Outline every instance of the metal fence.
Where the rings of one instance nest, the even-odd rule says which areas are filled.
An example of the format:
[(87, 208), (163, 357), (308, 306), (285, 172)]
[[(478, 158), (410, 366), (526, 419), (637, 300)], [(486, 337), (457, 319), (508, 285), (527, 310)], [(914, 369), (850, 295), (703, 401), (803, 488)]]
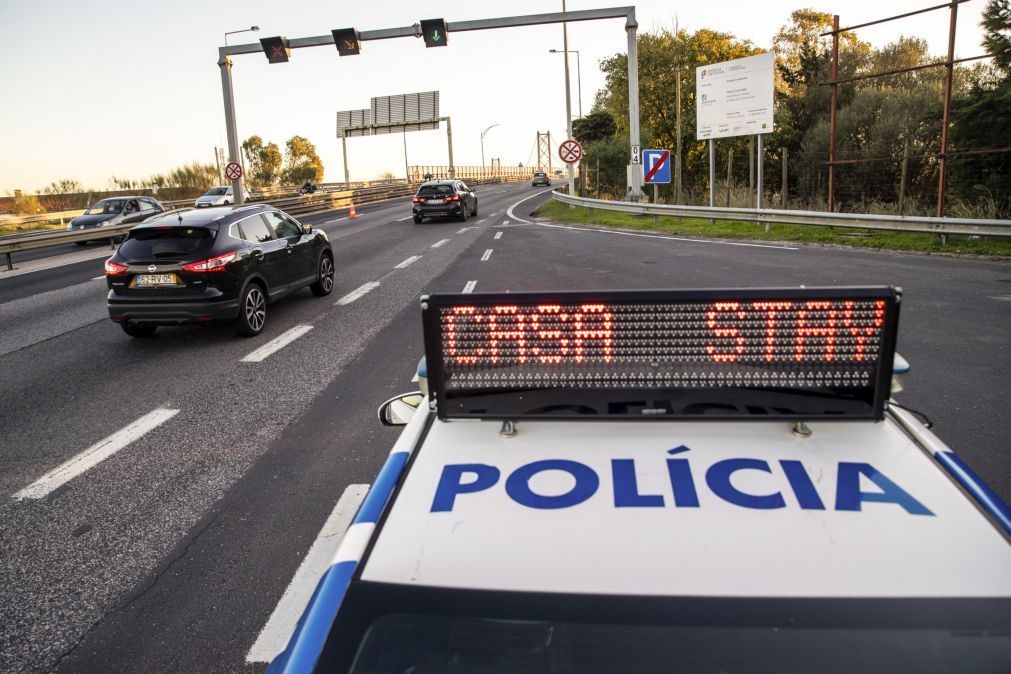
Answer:
[(551, 195), (559, 202), (589, 208), (643, 215), (666, 216), (765, 223), (767, 230), (774, 224), (807, 225), (927, 233), (945, 235), (953, 234), (1007, 237), (1011, 235), (1011, 220), (924, 217), (920, 216), (899, 216), (768, 209), (688, 206), (648, 203), (638, 203), (572, 196), (556, 191)]

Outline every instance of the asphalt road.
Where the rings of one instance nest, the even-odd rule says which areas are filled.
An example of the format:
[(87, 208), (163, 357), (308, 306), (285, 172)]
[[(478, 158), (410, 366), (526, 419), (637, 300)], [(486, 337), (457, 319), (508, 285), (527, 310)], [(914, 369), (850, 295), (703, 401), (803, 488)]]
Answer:
[[(346, 487), (371, 482), (398, 433), (376, 422), (374, 409), (386, 398), (414, 387), (409, 381), (422, 350), (417, 298), (424, 292), (459, 292), (472, 283), (476, 292), (546, 289), (889, 284), (904, 288), (899, 350), (914, 366), (908, 389), (898, 399), (933, 418), (937, 432), (1004, 497), (1011, 500), (1011, 462), (1006, 455), (1004, 384), (1010, 375), (1011, 269), (1008, 263), (813, 247), (753, 246), (562, 227), (532, 222), (527, 214), (548, 195), (522, 184), (479, 188), (481, 215), (467, 223), (412, 224), (406, 204), (366, 207), (357, 221), (336, 212), (304, 219), (329, 232), (337, 258), (337, 288), (322, 300), (305, 291), (271, 308), (266, 333), (253, 340), (237, 338), (229, 327), (161, 329), (153, 340), (131, 340), (106, 318), (100, 258), (6, 279), (0, 274), (0, 562), (0, 671), (262, 671), (265, 664), (246, 661), (251, 647)], [(39, 500), (13, 496), (48, 471), (157, 410), (165, 418), (108, 458)], [(259, 362), (242, 362), (251, 351), (298, 326), (312, 326), (298, 339)]]

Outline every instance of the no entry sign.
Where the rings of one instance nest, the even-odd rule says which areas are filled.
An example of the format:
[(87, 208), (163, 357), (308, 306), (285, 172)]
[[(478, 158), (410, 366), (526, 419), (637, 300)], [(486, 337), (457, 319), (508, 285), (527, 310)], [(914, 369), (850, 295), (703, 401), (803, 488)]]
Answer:
[(231, 162), (226, 166), (225, 173), (229, 180), (239, 180), (242, 176), (242, 169), (241, 165), (235, 162)]
[(569, 139), (561, 143), (558, 151), (560, 159), (565, 163), (570, 164), (577, 163), (581, 158), (583, 154), (583, 149), (578, 141)]

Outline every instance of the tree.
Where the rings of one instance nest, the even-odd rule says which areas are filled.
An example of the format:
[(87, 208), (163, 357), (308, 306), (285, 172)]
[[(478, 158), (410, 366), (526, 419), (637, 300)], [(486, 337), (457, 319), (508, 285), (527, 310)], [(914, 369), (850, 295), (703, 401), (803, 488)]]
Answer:
[(986, 7), (983, 11), (981, 25), (984, 31), (983, 45), (988, 53), (994, 55), (994, 62), (1006, 73), (1011, 74), (1011, 0), (989, 0)]
[(307, 138), (300, 136), (292, 136), (286, 143), (286, 156), (285, 167), (282, 173), (282, 180), (288, 184), (300, 184), (307, 180), (318, 182), (322, 180), (324, 173), (324, 168), (322, 162), (317, 153), (314, 145)]
[(71, 179), (63, 179), (51, 183), (41, 191), (45, 194), (57, 195), (78, 193), (85, 191), (82, 185), (79, 181)]
[(615, 133), (617, 127), (613, 115), (601, 108), (596, 108), (584, 117), (574, 120), (572, 124), (573, 135), (582, 145), (611, 138)]
[(253, 135), (242, 143), (242, 150), (246, 160), (248, 174), (247, 179), (252, 186), (267, 186), (275, 184), (279, 177), (279, 173), (282, 162), (282, 155), (276, 143), (269, 143), (264, 145), (262, 139), (257, 135)]

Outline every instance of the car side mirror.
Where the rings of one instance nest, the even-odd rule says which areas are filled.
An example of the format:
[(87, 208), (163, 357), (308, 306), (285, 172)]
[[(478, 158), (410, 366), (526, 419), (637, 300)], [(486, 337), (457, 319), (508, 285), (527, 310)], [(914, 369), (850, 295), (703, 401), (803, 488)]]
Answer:
[(409, 422), (424, 399), (424, 395), (420, 392), (413, 392), (396, 396), (383, 403), (378, 410), (378, 416), (381, 423), (386, 426), (403, 426)]
[(312, 225), (308, 224), (303, 224), (302, 226), (302, 230), (304, 234), (310, 234), (313, 230), (313, 229)]

